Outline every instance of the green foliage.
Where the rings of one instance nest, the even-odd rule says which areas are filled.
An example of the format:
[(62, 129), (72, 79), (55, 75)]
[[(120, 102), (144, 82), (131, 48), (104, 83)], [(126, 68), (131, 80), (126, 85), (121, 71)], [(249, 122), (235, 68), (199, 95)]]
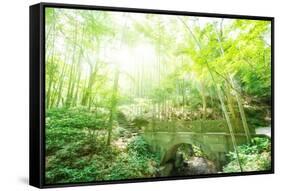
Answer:
[[(53, 155), (47, 157), (46, 176), (46, 181), (50, 183), (71, 182), (79, 182), (92, 181), (102, 179), (101, 175), (99, 171), (103, 168), (104, 163), (102, 162), (108, 158), (117, 153), (114, 151), (109, 149), (103, 150), (105, 147), (105, 143), (103, 143), (103, 140), (97, 140), (97, 138), (93, 138), (88, 137), (81, 140), (80, 136), (80, 141), (76, 140), (73, 142), (69, 143), (60, 150)], [(100, 156), (101, 152), (104, 155)]]
[(149, 156), (147, 155), (151, 154), (149, 150), (149, 146), (147, 142), (140, 136), (136, 136), (138, 137), (134, 137), (130, 142), (127, 147), (129, 152), (129, 153), (136, 152), (138, 155), (143, 156)]
[[(257, 137), (252, 139), (250, 144), (248, 144), (242, 145), (238, 147), (239, 158), (243, 169), (243, 171), (258, 171), (267, 170), (271, 169), (271, 148), (270, 139), (266, 138), (261, 138)], [(231, 152), (227, 155), (229, 163), (223, 167), (223, 171), (226, 172), (240, 172), (240, 169), (237, 160), (237, 156), (235, 152)]]
[(154, 175), (158, 161), (156, 156), (149, 151), (148, 144), (140, 137), (135, 138), (128, 144), (128, 153), (123, 153), (113, 146), (106, 146), (104, 137), (99, 134), (105, 126), (106, 119), (106, 115), (100, 110), (96, 113), (90, 111), (86, 108), (60, 108), (48, 110), (47, 114), (46, 143), (46, 179), (47, 183), (80, 182), (134, 178), (146, 176), (146, 177)]
[(70, 143), (75, 143), (81, 139), (81, 138), (91, 136), (94, 140), (95, 136), (95, 131), (103, 129), (106, 127), (107, 117), (104, 112), (98, 111), (100, 112), (92, 112), (83, 107), (77, 107), (75, 108), (56, 108), (48, 110), (46, 114), (46, 154), (48, 155), (54, 153), (59, 150), (63, 148)]
[(137, 136), (132, 139), (129, 143), (127, 148), (129, 152), (125, 153), (121, 153), (117, 156), (116, 163), (113, 163), (113, 164), (110, 175), (108, 177), (110, 180), (123, 179), (137, 178), (148, 177), (154, 177), (158, 166), (160, 162), (159, 153), (153, 153), (149, 150), (149, 146), (145, 140), (140, 136)]
[[(149, 144), (140, 136), (145, 131), (150, 129), (157, 130), (153, 125), (169, 122), (167, 129), (180, 130), (182, 124), (188, 121), (201, 127), (203, 123), (211, 129), (220, 131), (222, 127), (218, 125), (213, 128), (211, 124), (227, 115), (238, 120), (243, 116), (249, 127), (252, 128), (270, 125), (271, 93), (271, 65), (270, 23), (268, 21), (208, 18), (200, 17), (165, 16), (150, 14), (135, 14), (123, 12), (106, 12), (90, 10), (79, 10), (46, 8), (46, 77), (46, 183), (84, 182), (93, 181), (154, 177), (160, 162), (160, 151), (151, 152)], [(243, 167), (246, 171), (270, 169), (270, 140), (255, 138), (250, 145), (243, 145), (238, 147)], [(189, 148), (182, 147), (178, 150), (184, 153), (185, 159), (189, 156), (207, 157), (200, 147), (193, 146)], [(235, 172), (239, 170), (235, 153), (228, 153), (229, 163), (224, 167), (224, 172)], [(206, 132), (203, 128), (199, 132)]]
[(87, 108), (83, 107), (68, 108), (64, 107), (65, 108), (56, 108), (48, 110), (47, 113), (46, 121), (47, 128), (86, 128), (93, 129), (93, 130), (105, 128), (107, 124), (106, 125), (107, 118), (107, 114), (106, 110), (94, 111), (89, 111)]
[(159, 163), (159, 157), (149, 151), (148, 145), (141, 137), (137, 137), (131, 141), (128, 148), (128, 152), (121, 152), (116, 148), (112, 146), (108, 147), (102, 139), (98, 138), (86, 137), (82, 139), (76, 141), (75, 142), (69, 143), (53, 155), (47, 157), (46, 176), (47, 183), (74, 182), (81, 182), (105, 180), (115, 180), (146, 177), (152, 177), (154, 176)]

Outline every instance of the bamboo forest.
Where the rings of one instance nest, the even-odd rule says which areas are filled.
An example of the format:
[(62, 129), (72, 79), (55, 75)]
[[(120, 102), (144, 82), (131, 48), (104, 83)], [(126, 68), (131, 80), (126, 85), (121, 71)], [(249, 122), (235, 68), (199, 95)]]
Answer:
[(267, 171), (271, 169), (271, 21), (260, 20), (173, 15), (77, 9), (47, 8), (45, 10), (45, 119), (46, 123), (45, 136), (45, 180), (46, 184), (73, 183), (167, 177), (185, 177), (197, 175)]

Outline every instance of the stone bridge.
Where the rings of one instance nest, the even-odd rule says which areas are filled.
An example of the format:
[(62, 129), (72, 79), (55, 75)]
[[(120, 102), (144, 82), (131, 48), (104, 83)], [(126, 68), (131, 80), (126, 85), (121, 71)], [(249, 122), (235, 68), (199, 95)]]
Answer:
[[(145, 129), (143, 136), (146, 141), (151, 145), (153, 150), (160, 151), (161, 159), (161, 166), (163, 166), (170, 161), (174, 159), (177, 151), (178, 147), (184, 144), (193, 145), (200, 147), (203, 152), (207, 155), (208, 159), (214, 162), (218, 170), (221, 170), (222, 165), (225, 161), (225, 154), (233, 150), (233, 145), (231, 141), (231, 137), (225, 120), (211, 120), (207, 121), (195, 121), (191, 122), (173, 121), (154, 121), (149, 124)], [(244, 132), (243, 126), (240, 121), (231, 120), (232, 124), (236, 124), (233, 128), (236, 141), (237, 145), (243, 144), (247, 142), (247, 138)], [(257, 136), (252, 129), (250, 129), (251, 136)]]

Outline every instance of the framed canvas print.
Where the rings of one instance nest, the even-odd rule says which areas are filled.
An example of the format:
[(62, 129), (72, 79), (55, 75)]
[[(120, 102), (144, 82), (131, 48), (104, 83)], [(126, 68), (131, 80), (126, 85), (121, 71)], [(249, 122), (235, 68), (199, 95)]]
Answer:
[(30, 6), (30, 184), (39, 188), (66, 186), (182, 179), (243, 175), (266, 174), (274, 172), (274, 130), (274, 78), (273, 74), (274, 50), (274, 18), (270, 17), (201, 13), (173, 11), (44, 3)]

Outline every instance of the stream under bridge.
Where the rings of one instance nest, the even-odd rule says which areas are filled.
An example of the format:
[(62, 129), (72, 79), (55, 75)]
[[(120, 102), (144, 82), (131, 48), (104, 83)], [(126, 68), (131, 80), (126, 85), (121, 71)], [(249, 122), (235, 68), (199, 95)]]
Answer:
[[(229, 152), (234, 150), (226, 120), (200, 120), (196, 121), (153, 121), (146, 126), (143, 136), (144, 138), (152, 148), (152, 150), (160, 151), (161, 162), (161, 166), (164, 166), (174, 159), (177, 151), (180, 146), (184, 144), (190, 145), (194, 145), (200, 148), (208, 158), (209, 160), (213, 161), (217, 169), (221, 170), (222, 166), (220, 166), (226, 162), (225, 154)], [(236, 124), (233, 128), (235, 138), (237, 145), (239, 145), (247, 143), (247, 137), (243, 128), (241, 121), (235, 121), (231, 120), (231, 124)], [(258, 136), (262, 136), (256, 134), (253, 128), (250, 128), (250, 135), (253, 137)]]

